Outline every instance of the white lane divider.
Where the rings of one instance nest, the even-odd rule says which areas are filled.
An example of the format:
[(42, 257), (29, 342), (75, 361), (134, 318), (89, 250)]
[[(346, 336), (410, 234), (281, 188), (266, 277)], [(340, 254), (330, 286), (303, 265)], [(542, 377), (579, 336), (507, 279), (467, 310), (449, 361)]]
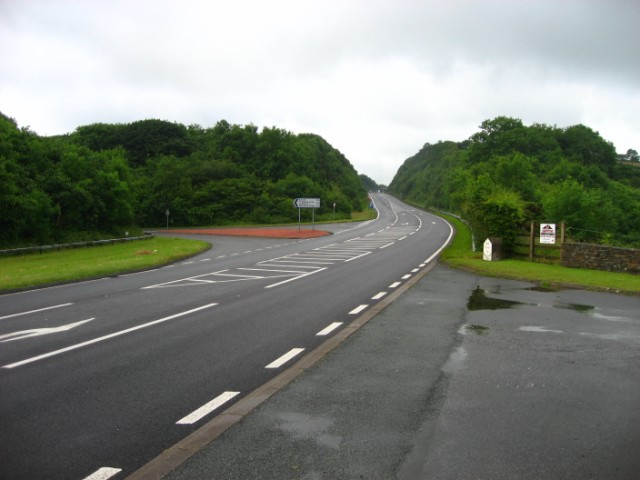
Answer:
[(305, 348), (294, 348), (265, 367), (265, 368), (272, 369), (278, 368), (286, 363), (301, 353)]
[(147, 323), (90, 340), (57, 350), (34, 357), (7, 365), (3, 366), (2, 368), (10, 369), (67, 352), (73, 350), (78, 349), (93, 344), (129, 333), (158, 324), (193, 313), (218, 305), (217, 303), (212, 303), (183, 312), (182, 312)]
[(220, 395), (196, 410), (178, 421), (176, 424), (186, 425), (190, 425), (195, 423), (210, 413), (240, 394), (240, 392), (230, 391), (226, 391)]
[(121, 469), (109, 467), (103, 467), (98, 470), (87, 477), (83, 480), (106, 480), (112, 477), (122, 471)]
[(325, 328), (317, 333), (316, 336), (325, 336), (327, 335), (339, 327), (344, 323), (342, 322), (334, 322), (329, 325)]
[(359, 313), (366, 309), (368, 306), (367, 304), (364, 304), (360, 305), (351, 311), (350, 310), (349, 314), (354, 315)]
[(383, 297), (388, 293), (383, 291), (381, 292), (380, 292), (371, 298), (373, 300), (378, 300)]
[(63, 303), (65, 304), (61, 304), (52, 306), (29, 311), (12, 314), (0, 317), (0, 320), (2, 320), (15, 317), (22, 316), (49, 310), (68, 306), (73, 305), (73, 303)]
[(389, 284), (389, 288), (396, 288), (401, 285), (401, 282), (395, 282), (390, 285)]
[(400, 278), (403, 280), (405, 280), (411, 277), (413, 275), (409, 274), (407, 274), (403, 276)]

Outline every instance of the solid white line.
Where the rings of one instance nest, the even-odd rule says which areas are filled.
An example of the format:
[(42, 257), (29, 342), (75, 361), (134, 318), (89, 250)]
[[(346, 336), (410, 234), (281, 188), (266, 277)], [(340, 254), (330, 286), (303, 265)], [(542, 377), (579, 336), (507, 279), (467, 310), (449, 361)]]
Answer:
[(273, 369), (278, 368), (293, 358), (301, 353), (305, 348), (294, 348), (287, 353), (271, 363), (266, 366), (265, 368)]
[(284, 284), (291, 282), (310, 275), (326, 270), (327, 267), (323, 267), (325, 268), (320, 268), (316, 270), (306, 273), (302, 275), (296, 276), (287, 280), (273, 284), (266, 286), (265, 285), (265, 289), (271, 288)]
[(395, 288), (399, 286), (400, 284), (401, 286), (401, 282), (395, 282), (390, 285), (389, 284), (389, 288)]
[(316, 334), (316, 336), (325, 336), (332, 332), (334, 330), (339, 327), (344, 323), (342, 322), (334, 322)]
[(383, 291), (384, 292), (380, 292), (370, 299), (374, 300), (377, 300), (385, 296), (388, 293)]
[(118, 473), (122, 471), (121, 469), (108, 467), (103, 467), (98, 470), (84, 479), (85, 480), (106, 480), (110, 478)]
[(24, 312), (8, 315), (0, 317), (0, 320), (16, 317), (49, 310), (63, 307), (73, 305), (73, 303), (63, 303), (65, 304), (61, 304), (43, 308)]
[(218, 305), (217, 303), (212, 303), (183, 312), (182, 312), (134, 327), (120, 331), (67, 347), (11, 364), (1, 367), (9, 369), (27, 364), (73, 350), (132, 332), (177, 318)]
[(354, 315), (359, 313), (368, 307), (368, 305), (367, 304), (364, 304), (360, 305), (348, 313)]
[(198, 409), (181, 419), (176, 424), (190, 425), (195, 423), (233, 398), (241, 393), (239, 392), (227, 391), (212, 400)]

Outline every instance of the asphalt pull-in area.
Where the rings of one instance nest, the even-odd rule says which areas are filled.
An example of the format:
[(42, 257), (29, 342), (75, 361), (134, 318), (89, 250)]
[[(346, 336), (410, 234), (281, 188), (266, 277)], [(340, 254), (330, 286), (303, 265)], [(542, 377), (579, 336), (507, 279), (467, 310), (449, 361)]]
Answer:
[(482, 277), (437, 266), (425, 277), (312, 366), (167, 475), (169, 479), (581, 479), (640, 479), (640, 298), (575, 290), (542, 292), (529, 283)]

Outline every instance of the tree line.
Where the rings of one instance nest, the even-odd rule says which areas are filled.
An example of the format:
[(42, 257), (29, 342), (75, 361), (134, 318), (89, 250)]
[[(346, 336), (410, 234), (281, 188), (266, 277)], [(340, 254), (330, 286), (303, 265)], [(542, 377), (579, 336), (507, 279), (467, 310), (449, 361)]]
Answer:
[(416, 203), (460, 214), (470, 222), (478, 238), (500, 236), (508, 252), (525, 221), (556, 222), (566, 222), (571, 238), (584, 241), (595, 241), (640, 247), (640, 163), (634, 150), (629, 150), (626, 155), (618, 155), (613, 145), (587, 126), (579, 125), (562, 128), (541, 124), (526, 126), (518, 119), (502, 116), (482, 122), (479, 130), (464, 142), (442, 141), (435, 144), (427, 144), (415, 155), (405, 161), (389, 186), (392, 193)]
[(348, 218), (352, 212), (366, 207), (366, 192), (356, 171), (344, 155), (316, 134), (295, 134), (275, 127), (258, 129), (255, 125), (235, 125), (222, 120), (210, 128), (151, 119), (124, 124), (95, 124), (78, 127), (72, 134), (49, 137), (40, 136), (26, 128), (19, 128), (13, 119), (0, 112), (0, 247), (57, 242), (115, 234), (135, 225), (149, 227), (165, 225), (167, 209), (173, 226), (224, 225), (234, 223), (273, 223), (297, 221), (297, 210), (293, 209), (292, 199), (298, 197), (321, 198), (321, 208), (316, 211), (316, 218), (332, 214), (335, 202), (335, 218)]

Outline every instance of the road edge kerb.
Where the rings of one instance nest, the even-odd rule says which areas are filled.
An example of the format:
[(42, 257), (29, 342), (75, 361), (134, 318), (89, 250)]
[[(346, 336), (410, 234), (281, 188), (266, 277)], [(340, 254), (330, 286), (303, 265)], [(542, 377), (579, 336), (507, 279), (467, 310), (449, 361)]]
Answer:
[(348, 338), (391, 304), (430, 272), (440, 262), (436, 257), (418, 273), (409, 279), (390, 294), (382, 299), (351, 322), (344, 328), (305, 355), (293, 365), (247, 395), (186, 437), (166, 450), (126, 478), (126, 480), (158, 480), (163, 478), (181, 465), (231, 427), (248, 415), (256, 408), (276, 393), (281, 390), (330, 352), (339, 346)]

